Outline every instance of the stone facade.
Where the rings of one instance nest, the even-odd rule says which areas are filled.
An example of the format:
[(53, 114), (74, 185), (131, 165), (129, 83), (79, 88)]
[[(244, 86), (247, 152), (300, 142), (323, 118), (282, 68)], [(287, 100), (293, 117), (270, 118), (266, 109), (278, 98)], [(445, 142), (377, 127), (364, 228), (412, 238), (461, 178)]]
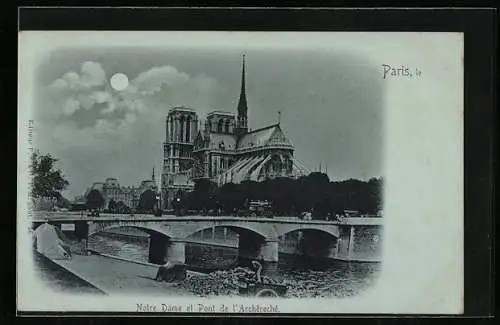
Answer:
[(171, 203), (181, 191), (188, 191), (194, 189), (194, 181), (202, 179), (210, 180), (220, 185), (227, 183), (239, 183), (246, 180), (262, 181), (269, 178), (280, 177), (289, 177), (294, 178), (307, 173), (306, 168), (293, 158), (294, 147), (278, 123), (254, 130), (248, 130), (248, 112), (245, 82), (245, 59), (243, 65), (240, 96), (237, 109), (237, 115), (231, 112), (215, 111), (208, 114), (204, 124), (203, 130), (198, 130), (198, 118), (196, 113), (193, 109), (182, 107), (175, 107), (169, 111), (166, 123), (166, 140), (164, 144), (164, 164), (162, 182), (163, 208), (171, 208)]
[(95, 190), (100, 191), (105, 200), (104, 209), (107, 209), (110, 201), (113, 200), (116, 202), (122, 202), (130, 208), (136, 208), (139, 202), (140, 197), (142, 193), (149, 189), (156, 193), (159, 190), (154, 178), (154, 170), (153, 172), (152, 179), (142, 181), (140, 185), (135, 187), (131, 186), (121, 186), (116, 178), (108, 178), (103, 182), (95, 182), (85, 193), (84, 197), (86, 197), (90, 191)]
[(189, 191), (194, 188), (194, 184), (191, 178), (191, 173), (193, 162), (193, 151), (194, 139), (198, 131), (198, 119), (197, 115), (193, 109), (182, 107), (175, 107), (169, 111), (166, 122), (166, 140), (164, 143), (164, 155), (162, 179), (162, 196), (163, 208), (170, 208), (174, 196), (178, 195), (179, 191)]

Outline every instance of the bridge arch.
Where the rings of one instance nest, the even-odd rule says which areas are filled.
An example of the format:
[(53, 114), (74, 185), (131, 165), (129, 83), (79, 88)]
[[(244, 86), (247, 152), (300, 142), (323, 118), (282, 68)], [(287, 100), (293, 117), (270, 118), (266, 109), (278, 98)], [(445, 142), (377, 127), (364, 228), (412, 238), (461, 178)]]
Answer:
[(278, 240), (272, 227), (269, 227), (265, 224), (249, 222), (248, 223), (239, 221), (241, 222), (226, 222), (208, 223), (191, 228), (190, 232), (185, 235), (184, 240), (203, 230), (212, 228), (213, 227), (224, 227), (230, 229), (238, 234), (238, 263), (241, 265), (250, 265), (251, 261), (256, 260), (263, 261), (264, 269), (265, 273), (268, 267), (278, 261)]
[(294, 252), (304, 256), (324, 258), (336, 255), (339, 243), (340, 234), (338, 230), (336, 231), (334, 227), (325, 226), (321, 227), (316, 226), (311, 227), (307, 226), (308, 227), (289, 227), (284, 231), (280, 232), (280, 242), (290, 249), (290, 243), (286, 237), (287, 235), (296, 234), (292, 240), (292, 248)]
[(145, 232), (150, 235), (155, 234), (153, 235), (158, 235), (173, 239), (174, 235), (169, 229), (156, 224), (146, 224), (142, 225), (134, 224), (114, 224), (98, 223), (94, 223), (89, 225), (89, 229), (88, 236), (96, 235), (97, 234), (114, 229), (121, 228), (134, 228)]
[(325, 233), (337, 239), (340, 237), (340, 230), (338, 226), (334, 225), (327, 225), (301, 224), (283, 224), (285, 225), (276, 226), (275, 228), (277, 237), (280, 237), (292, 232), (299, 231), (311, 231), (316, 232)]
[(185, 259), (185, 247), (184, 243), (178, 240), (178, 235), (173, 228), (163, 226), (159, 223), (146, 223), (121, 223), (103, 224), (103, 227), (95, 223), (89, 226), (97, 225), (93, 227), (89, 227), (88, 237), (89, 236), (105, 231), (122, 227), (129, 227), (141, 230), (149, 234), (149, 245), (148, 262), (154, 264), (161, 265), (170, 260), (184, 263)]
[(201, 231), (215, 227), (218, 228), (226, 228), (231, 230), (235, 232), (240, 235), (250, 235), (254, 236), (259, 239), (264, 240), (277, 237), (270, 231), (265, 229), (260, 229), (261, 227), (246, 224), (238, 223), (226, 223), (214, 224), (206, 223), (208, 224), (203, 224), (196, 227), (191, 228), (187, 234), (183, 238), (188, 238)]

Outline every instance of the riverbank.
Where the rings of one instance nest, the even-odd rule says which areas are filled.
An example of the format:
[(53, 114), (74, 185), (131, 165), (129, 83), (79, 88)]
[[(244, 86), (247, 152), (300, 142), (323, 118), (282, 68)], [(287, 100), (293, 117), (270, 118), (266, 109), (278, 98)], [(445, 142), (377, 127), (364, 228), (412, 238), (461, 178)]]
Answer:
[[(280, 283), (285, 283), (289, 288), (287, 296), (304, 298), (313, 297), (346, 297), (355, 295), (370, 286), (377, 278), (380, 268), (380, 263), (365, 263), (328, 260), (298, 255), (280, 254), (276, 270), (268, 275)], [(238, 290), (237, 277), (233, 272), (237, 268), (247, 265), (238, 261), (238, 250), (234, 248), (218, 247), (202, 245), (186, 245), (186, 263), (189, 269), (210, 275), (208, 279), (195, 277), (185, 285), (185, 289), (196, 295), (223, 295), (229, 292), (233, 294)], [(148, 258), (148, 243), (132, 243), (121, 240), (95, 236), (93, 242), (89, 242), (89, 247), (95, 247), (99, 252), (132, 260), (147, 262)]]
[(55, 291), (79, 294), (85, 293), (101, 295), (105, 295), (106, 293), (85, 280), (76, 275), (72, 272), (65, 268), (60, 266), (58, 263), (35, 250), (33, 253), (33, 257), (35, 272), (41, 281)]
[[(78, 282), (84, 282), (104, 293), (109, 295), (114, 294), (125, 294), (158, 295), (193, 296), (190, 292), (180, 287), (175, 283), (159, 282), (155, 280), (155, 276), (158, 269), (157, 265), (123, 259), (96, 253), (87, 256), (74, 254), (70, 260), (51, 260), (52, 262), (73, 275), (73, 282), (69, 287), (81, 287)], [(204, 276), (199, 274), (188, 271), (188, 276)], [(62, 273), (60, 269), (58, 273)], [(73, 291), (78, 291), (78, 288)]]

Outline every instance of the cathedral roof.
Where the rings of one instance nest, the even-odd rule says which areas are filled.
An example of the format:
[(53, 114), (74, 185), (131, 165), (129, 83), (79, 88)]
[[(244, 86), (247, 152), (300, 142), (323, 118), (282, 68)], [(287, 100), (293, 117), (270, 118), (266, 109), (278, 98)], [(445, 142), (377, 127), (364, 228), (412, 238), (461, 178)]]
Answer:
[(275, 124), (270, 126), (249, 132), (242, 136), (238, 143), (238, 149), (243, 149), (256, 148), (268, 145), (273, 145), (290, 147), (293, 150), (293, 146), (291, 142), (285, 135), (281, 129), (280, 124)]
[(229, 134), (211, 133), (210, 136), (210, 145), (211, 149), (217, 149), (215, 150), (221, 149), (219, 144), (223, 144), (225, 150), (234, 150), (236, 146), (236, 137), (233, 135)]

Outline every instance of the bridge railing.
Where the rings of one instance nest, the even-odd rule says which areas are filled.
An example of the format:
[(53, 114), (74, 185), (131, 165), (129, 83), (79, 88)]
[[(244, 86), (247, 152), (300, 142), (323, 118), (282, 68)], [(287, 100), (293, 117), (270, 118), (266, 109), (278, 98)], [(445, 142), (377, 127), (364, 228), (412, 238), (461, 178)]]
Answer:
[(117, 222), (121, 221), (128, 222), (172, 222), (179, 221), (184, 222), (221, 221), (238, 221), (266, 223), (289, 223), (313, 224), (336, 225), (383, 225), (383, 218), (351, 217), (342, 218), (337, 220), (303, 220), (296, 217), (276, 217), (272, 218), (258, 217), (249, 217), (221, 216), (204, 216), (200, 215), (194, 216), (184, 216), (180, 217), (173, 215), (166, 215), (159, 217), (147, 214), (101, 214), (97, 217), (90, 217), (86, 215), (81, 216), (73, 214), (50, 213), (31, 219), (35, 222), (55, 222), (64, 223), (65, 221), (70, 222), (77, 220), (86, 220), (90, 222)]

